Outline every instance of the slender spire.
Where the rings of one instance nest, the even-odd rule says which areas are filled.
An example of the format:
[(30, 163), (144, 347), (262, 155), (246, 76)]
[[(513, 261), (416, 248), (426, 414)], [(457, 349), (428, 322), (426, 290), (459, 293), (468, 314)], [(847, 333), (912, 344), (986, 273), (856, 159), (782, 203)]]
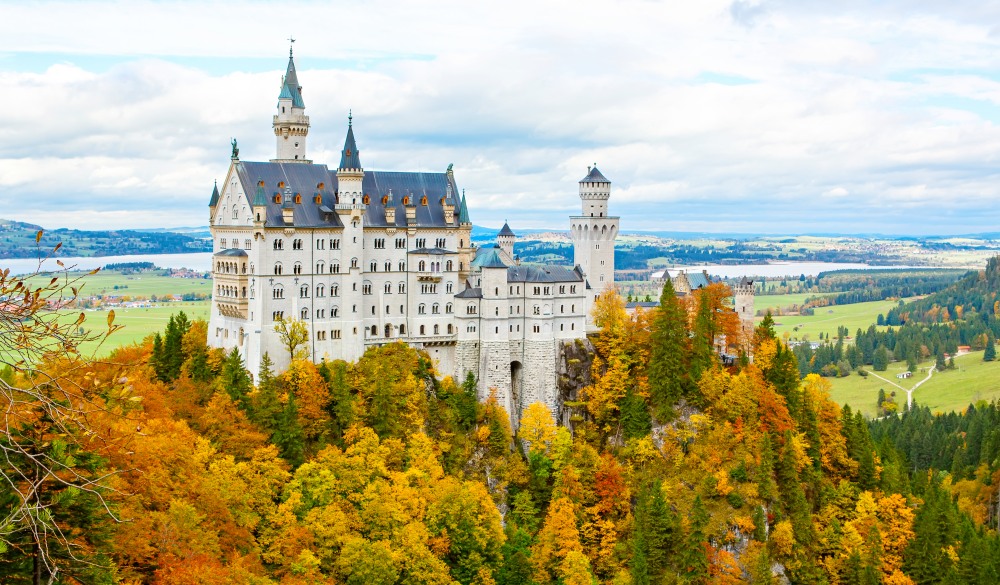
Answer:
[[(282, 82), (282, 88), (278, 99), (291, 99), (293, 103), (293, 107), (304, 108), (304, 102), (301, 95), (302, 89), (297, 79), (297, 75), (291, 46), (290, 45), (289, 55), (289, 59), (285, 75)], [(288, 39), (294, 44), (294, 39)]]
[(262, 179), (258, 179), (257, 188), (252, 202), (252, 206), (255, 207), (267, 206), (267, 197), (264, 191), (264, 183)]
[(471, 224), (471, 220), (469, 214), (465, 195), (465, 191), (463, 188), (462, 193), (459, 215), (459, 224)]
[(348, 121), (349, 119), (349, 125), (341, 160), (339, 167), (341, 169), (361, 169), (362, 167), (360, 160), (359, 153), (354, 136), (352, 122), (352, 115), (349, 111)]
[(216, 207), (218, 203), (220, 197), (219, 192), (217, 186), (217, 180), (214, 186), (209, 205), (209, 207)]

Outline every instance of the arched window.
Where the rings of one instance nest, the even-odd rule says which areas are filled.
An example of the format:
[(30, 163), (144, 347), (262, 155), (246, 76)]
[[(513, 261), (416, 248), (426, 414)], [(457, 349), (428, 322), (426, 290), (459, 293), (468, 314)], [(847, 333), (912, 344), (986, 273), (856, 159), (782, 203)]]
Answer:
[(351, 261), (351, 268), (354, 269), (358, 267), (358, 259), (356, 258), (352, 258)]
[(445, 308), (445, 312), (448, 314), (452, 314), (453, 312), (453, 304), (451, 303), (447, 303)]
[(453, 291), (453, 283), (449, 282), (446, 285), (446, 292), (448, 293), (452, 293)]
[(446, 263), (446, 271), (450, 271), (449, 272), (453, 270), (453, 261), (449, 260)]
[(236, 220), (237, 218), (238, 220), (238, 208), (234, 206), (232, 214), (232, 219)]
[(398, 293), (401, 294), (405, 294), (405, 284), (401, 282), (398, 286)]
[(439, 325), (437, 324), (436, 323), (433, 327), (433, 331), (434, 335), (438, 335), (439, 333)]
[(340, 272), (340, 267), (339, 263), (334, 263), (330, 265), (330, 273), (333, 274), (339, 274)]
[(447, 333), (450, 334), (448, 335), (453, 334), (453, 326), (452, 324), (448, 324), (447, 327)]
[(339, 286), (337, 285), (333, 285), (332, 288), (332, 296), (336, 297), (339, 296)]
[(386, 272), (390, 272), (391, 270), (391, 262), (389, 261), (385, 261), (384, 266), (384, 271)]
[(405, 261), (399, 261), (398, 266), (398, 270), (402, 272), (405, 271)]
[(425, 325), (420, 325), (419, 333), (421, 336), (425, 335)]
[(339, 307), (334, 306), (331, 310), (332, 317), (336, 318), (337, 316), (338, 318), (339, 311)]
[(371, 261), (370, 264), (370, 272), (376, 272), (377, 270), (377, 262), (373, 261)]
[(300, 288), (300, 298), (308, 298), (309, 289), (308, 285), (302, 285)]
[(308, 308), (302, 308), (300, 312), (300, 318), (303, 320), (307, 320), (309, 315), (309, 313)]
[(325, 289), (324, 285), (321, 284), (316, 286), (316, 296), (319, 297), (323, 297), (325, 293)]
[(426, 313), (426, 305), (422, 303), (418, 305), (418, 315), (422, 315)]
[(319, 261), (316, 266), (316, 273), (319, 274), (323, 274), (325, 269), (325, 264), (323, 261)]
[(440, 307), (439, 303), (433, 303), (432, 308), (432, 314), (439, 314), (440, 312)]
[(302, 273), (302, 267), (301, 263), (296, 262), (293, 267), (293, 274), (298, 275)]
[(385, 337), (388, 338), (392, 336), (392, 327), (390, 324), (386, 324), (384, 330), (385, 328)]
[(274, 274), (277, 275), (281, 275), (282, 273), (282, 266), (280, 262), (275, 264), (274, 269)]
[(376, 325), (372, 325), (371, 328), (371, 335), (372, 337), (376, 337), (377, 335), (377, 327)]
[(421, 260), (418, 265), (418, 270), (421, 272), (425, 271), (426, 265), (425, 261)]
[(390, 282), (386, 282), (384, 285), (384, 293), (389, 294), (391, 294), (391, 291), (392, 287)]

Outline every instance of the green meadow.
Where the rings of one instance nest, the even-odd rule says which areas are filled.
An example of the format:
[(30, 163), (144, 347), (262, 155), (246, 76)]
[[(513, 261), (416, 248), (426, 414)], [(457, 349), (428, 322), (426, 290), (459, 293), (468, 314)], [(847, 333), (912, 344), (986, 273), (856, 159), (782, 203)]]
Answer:
[[(858, 328), (865, 329), (870, 325), (876, 323), (878, 314), (886, 314), (898, 301), (873, 301), (869, 302), (815, 308), (813, 315), (777, 315), (773, 317), (775, 321), (775, 330), (780, 336), (787, 332), (791, 339), (818, 341), (820, 333), (835, 335), (839, 326), (846, 326), (852, 337)], [(786, 295), (792, 297), (801, 295)]]
[[(934, 412), (946, 412), (960, 410), (979, 400), (991, 401), (1000, 398), (1000, 362), (986, 362), (982, 360), (983, 352), (978, 351), (955, 358), (956, 369), (934, 373), (930, 379), (919, 386), (913, 393), (914, 400), (920, 405), (927, 406)], [(902, 406), (906, 400), (906, 392), (893, 384), (909, 389), (925, 378), (927, 370), (934, 361), (927, 361), (919, 364), (919, 371), (910, 379), (897, 379), (895, 375), (906, 370), (906, 362), (893, 362), (886, 372), (874, 372), (891, 382), (878, 379), (870, 373), (866, 378), (856, 374), (841, 378), (829, 378), (832, 385), (831, 398), (841, 404), (847, 404), (869, 416), (875, 416), (879, 389), (884, 389), (887, 395), (896, 390), (896, 402)]]

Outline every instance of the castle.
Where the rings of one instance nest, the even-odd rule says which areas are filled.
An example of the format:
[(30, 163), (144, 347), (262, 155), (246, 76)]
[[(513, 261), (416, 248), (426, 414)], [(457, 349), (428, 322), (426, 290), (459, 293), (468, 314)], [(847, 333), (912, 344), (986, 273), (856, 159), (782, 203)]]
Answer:
[(555, 371), (562, 344), (583, 338), (594, 327), (590, 314), (597, 296), (614, 283), (614, 243), (619, 229), (619, 218), (607, 214), (612, 185), (594, 165), (579, 183), (581, 214), (570, 217), (575, 266), (522, 266), (514, 256), (515, 233), (505, 224), (493, 246), (475, 247), (471, 241), (472, 224), (464, 191), (459, 190), (451, 164), (440, 173), (364, 170), (350, 115), (340, 162), (335, 170), (309, 160), (306, 146), (310, 126), (291, 51), (272, 123), (276, 141), (276, 157), (268, 162), (241, 161), (235, 141), (226, 179), (214, 188), (209, 205), (213, 252), (214, 291), (209, 327), (209, 345), (230, 350), (237, 347), (251, 373), (257, 371), (266, 352), (280, 371), (292, 359), (274, 325), (296, 319), (304, 323), (309, 336), (300, 348), (311, 360), (335, 359), (358, 360), (367, 347), (402, 341), (427, 352), (441, 372), (462, 380), (470, 372), (476, 377), (481, 400), (493, 389), (515, 421), (525, 406), (540, 400), (554, 411), (559, 407)]

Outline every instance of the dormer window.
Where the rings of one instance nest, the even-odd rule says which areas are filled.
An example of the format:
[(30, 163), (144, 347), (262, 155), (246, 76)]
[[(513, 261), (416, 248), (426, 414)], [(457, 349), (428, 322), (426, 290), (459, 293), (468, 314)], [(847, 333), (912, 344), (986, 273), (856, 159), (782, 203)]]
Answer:
[(285, 182), (283, 181), (279, 181), (277, 185), (279, 189), (283, 189), (285, 186)]
[(301, 204), (301, 195), (298, 193), (296, 193), (294, 197), (294, 203), (299, 204)]
[(426, 206), (428, 205), (428, 200), (426, 196), (426, 195), (422, 197), (421, 201), (421, 205)]
[(368, 205), (370, 202), (370, 197), (366, 194), (365, 193), (362, 200), (363, 204)]
[(274, 203), (279, 204), (281, 203), (281, 197), (280, 193), (275, 193), (274, 196)]

